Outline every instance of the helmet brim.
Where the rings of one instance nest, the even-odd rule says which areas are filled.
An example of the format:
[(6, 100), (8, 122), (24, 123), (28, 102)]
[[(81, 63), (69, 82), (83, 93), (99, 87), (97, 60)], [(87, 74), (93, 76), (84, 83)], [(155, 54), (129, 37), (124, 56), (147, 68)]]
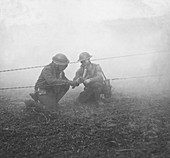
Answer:
[(68, 62), (64, 62), (66, 63), (60, 62), (52, 61), (57, 65), (68, 65), (70, 63)]
[(90, 56), (84, 59), (78, 59), (77, 62), (80, 62), (91, 58), (93, 56)]

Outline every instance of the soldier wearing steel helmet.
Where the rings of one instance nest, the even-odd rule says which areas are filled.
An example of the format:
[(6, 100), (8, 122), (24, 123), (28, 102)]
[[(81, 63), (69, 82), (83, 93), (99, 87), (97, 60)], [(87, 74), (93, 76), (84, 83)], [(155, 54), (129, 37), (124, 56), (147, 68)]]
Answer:
[(55, 108), (57, 104), (60, 100), (66, 93), (69, 89), (70, 85), (74, 86), (74, 82), (67, 79), (67, 78), (65, 75), (64, 71), (67, 67), (69, 63), (69, 61), (67, 57), (64, 54), (60, 53), (52, 57), (52, 62), (48, 65), (44, 67), (35, 85), (35, 93), (31, 93), (30, 96), (37, 102), (41, 103), (44, 107), (48, 109), (51, 108), (51, 109)]
[(104, 105), (100, 97), (101, 92), (102, 94), (103, 88), (103, 77), (102, 70), (100, 66), (100, 65), (92, 63), (90, 60), (90, 59), (92, 56), (87, 52), (82, 52), (79, 56), (79, 57), (78, 61), (82, 64), (76, 73), (76, 74), (73, 80), (74, 81), (78, 84), (75, 85), (77, 86), (82, 83), (84, 84), (84, 91), (80, 93), (79, 98), (78, 96), (78, 101), (82, 103), (87, 103), (85, 102), (93, 101), (97, 102), (98, 105)]

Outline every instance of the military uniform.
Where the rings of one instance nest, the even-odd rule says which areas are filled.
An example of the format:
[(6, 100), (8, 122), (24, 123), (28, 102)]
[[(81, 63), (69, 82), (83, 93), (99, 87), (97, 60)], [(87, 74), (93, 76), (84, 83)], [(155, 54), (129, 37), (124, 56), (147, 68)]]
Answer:
[(85, 66), (81, 65), (80, 69), (77, 71), (75, 76), (73, 80), (73, 81), (77, 81), (81, 79), (82, 78), (83, 80), (90, 79), (90, 83), (86, 84), (83, 81), (84, 87), (84, 91), (79, 94), (78, 100), (83, 103), (90, 101), (96, 101), (100, 100), (100, 94), (102, 93), (103, 87), (103, 81), (102, 70), (100, 66), (100, 65), (92, 63), (91, 63), (87, 66)]
[(48, 110), (53, 109), (55, 110), (56, 106), (59, 101), (65, 94), (69, 89), (70, 86), (72, 82), (67, 79), (64, 72), (63, 71), (67, 66), (69, 62), (69, 61), (65, 55), (63, 54), (58, 54), (52, 58), (53, 62), (48, 65), (44, 67), (35, 85), (35, 93), (31, 93), (30, 96), (36, 101), (40, 103)]
[(69, 85), (65, 82), (69, 79), (67, 79), (64, 72), (59, 72), (54, 68), (52, 64), (48, 64), (50, 65), (45, 66), (40, 75), (39, 78), (36, 83), (35, 87), (35, 91), (38, 92), (38, 99), (42, 104), (46, 105), (48, 104), (49, 106), (56, 105), (59, 101), (65, 94), (69, 89)]

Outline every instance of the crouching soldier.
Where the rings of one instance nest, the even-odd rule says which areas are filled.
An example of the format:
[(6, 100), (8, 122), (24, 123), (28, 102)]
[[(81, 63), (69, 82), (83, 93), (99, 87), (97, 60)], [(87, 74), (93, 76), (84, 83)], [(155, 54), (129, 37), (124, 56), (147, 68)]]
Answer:
[(92, 57), (89, 53), (85, 52), (84, 52), (80, 54), (79, 57), (78, 61), (82, 64), (76, 73), (76, 74), (73, 80), (74, 81), (78, 84), (75, 85), (77, 86), (81, 83), (85, 84), (84, 85), (84, 91), (80, 93), (79, 98), (78, 96), (78, 101), (82, 103), (85, 103), (90, 101), (94, 101), (99, 105), (104, 105), (100, 97), (100, 93), (101, 95), (103, 91), (103, 75), (101, 67), (97, 64), (91, 63), (90, 58)]
[(38, 103), (36, 104), (41, 106), (42, 105), (45, 109), (52, 110), (50, 109), (55, 109), (57, 104), (60, 100), (66, 93), (69, 89), (70, 85), (74, 86), (74, 82), (67, 79), (65, 75), (64, 71), (68, 65), (69, 61), (67, 57), (63, 54), (59, 53), (60, 54), (57, 54), (52, 58), (52, 62), (48, 65), (44, 67), (35, 85), (35, 93), (30, 93), (30, 96)]

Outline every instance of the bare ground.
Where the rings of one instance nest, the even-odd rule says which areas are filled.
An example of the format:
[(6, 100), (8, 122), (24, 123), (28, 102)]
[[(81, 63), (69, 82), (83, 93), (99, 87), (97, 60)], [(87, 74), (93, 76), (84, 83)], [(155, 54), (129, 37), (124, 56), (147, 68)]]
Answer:
[(56, 113), (38, 112), (33, 109), (35, 108), (27, 108), (22, 104), (11, 104), (12, 101), (6, 97), (0, 97), (0, 157), (19, 158), (27, 157), (29, 158), (40, 157), (44, 158), (55, 157), (63, 158), (68, 157), (78, 158), (82, 157), (99, 158), (147, 158), (170, 158), (170, 97), (160, 96), (141, 96), (136, 97), (124, 95), (118, 92), (114, 94), (112, 103), (106, 103), (105, 106), (100, 107), (94, 104), (80, 104), (74, 101), (75, 94), (70, 93), (61, 104), (59, 104), (58, 109)]

